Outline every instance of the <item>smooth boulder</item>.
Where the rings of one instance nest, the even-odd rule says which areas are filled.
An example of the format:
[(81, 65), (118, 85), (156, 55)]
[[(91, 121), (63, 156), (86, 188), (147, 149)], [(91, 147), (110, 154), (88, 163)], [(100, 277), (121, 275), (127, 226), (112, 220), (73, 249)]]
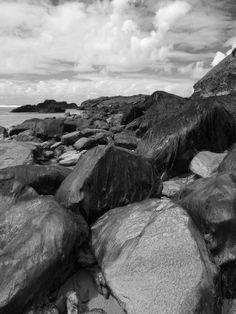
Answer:
[(227, 154), (228, 153), (215, 153), (208, 151), (202, 151), (197, 154), (192, 160), (190, 164), (190, 170), (195, 174), (199, 175), (199, 176), (204, 178), (209, 177), (215, 173), (216, 173), (219, 166)]
[(199, 232), (186, 212), (179, 206), (174, 204), (169, 200), (152, 199), (111, 210), (101, 217), (92, 227), (92, 246), (106, 281), (112, 293), (118, 300), (127, 314), (147, 314), (160, 313), (165, 314), (202, 313), (213, 314), (221, 313), (218, 300), (219, 292), (215, 284), (219, 283), (219, 274), (215, 265), (211, 263), (203, 240)]
[(67, 208), (75, 210), (80, 210), (89, 222), (96, 220), (100, 216), (108, 210), (115, 207), (125, 205), (129, 203), (142, 200), (151, 197), (155, 197), (160, 195), (162, 187), (161, 181), (159, 175), (153, 167), (149, 160), (139, 156), (127, 150), (115, 147), (110, 145), (106, 147), (102, 146), (95, 147), (81, 156), (76, 166), (70, 175), (63, 181), (56, 194), (57, 199)]
[(61, 183), (72, 171), (62, 166), (40, 165), (21, 165), (23, 166), (7, 167), (9, 168), (0, 169), (0, 180), (4, 180), (6, 178), (10, 178), (18, 181), (25, 185), (31, 186), (33, 188), (40, 194), (49, 195), (54, 195)]
[(81, 236), (82, 232), (74, 217), (59, 206), (59, 205), (52, 197), (41, 197), (16, 203), (0, 214), (1, 228), (0, 248), (1, 246), (0, 265), (1, 280), (0, 283), (0, 314), (14, 314), (23, 313), (25, 308), (31, 300), (40, 298), (40, 294), (48, 290), (58, 275), (60, 275), (60, 268), (65, 261), (69, 262), (68, 257), (76, 242), (82, 241)]
[(208, 150), (213, 152), (222, 153), (234, 143), (236, 136), (236, 126), (233, 116), (223, 107), (214, 102), (209, 102), (205, 100), (190, 101), (188, 108), (176, 115), (160, 123), (155, 124), (155, 126), (149, 129), (143, 138), (140, 142), (136, 151), (139, 154), (153, 159), (159, 172), (164, 173), (171, 177), (186, 173), (188, 172), (189, 165), (192, 159), (199, 151)]

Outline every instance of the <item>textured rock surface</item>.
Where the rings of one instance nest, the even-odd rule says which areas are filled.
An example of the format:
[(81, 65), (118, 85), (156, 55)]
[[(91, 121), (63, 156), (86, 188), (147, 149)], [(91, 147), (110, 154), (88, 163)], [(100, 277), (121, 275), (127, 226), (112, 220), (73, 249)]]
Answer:
[(233, 146), (223, 160), (220, 164), (218, 168), (218, 172), (221, 173), (234, 171), (235, 173), (236, 169), (236, 145), (233, 145)]
[(33, 163), (34, 159), (33, 153), (36, 148), (34, 145), (28, 143), (24, 143), (12, 141), (4, 141), (0, 142), (0, 169), (12, 166), (20, 165), (31, 164)]
[(204, 151), (200, 152), (195, 156), (191, 162), (190, 166), (190, 170), (195, 174), (199, 175), (199, 176), (204, 178), (209, 177), (215, 172), (217, 172), (217, 170), (220, 164), (224, 158), (227, 154), (228, 153), (215, 153), (207, 151)]
[(171, 197), (174, 195), (183, 188), (187, 186), (189, 184), (195, 181), (196, 179), (194, 175), (190, 175), (192, 176), (183, 177), (179, 178), (177, 177), (167, 181), (163, 181), (163, 186), (162, 195), (169, 197)]
[(131, 202), (138, 201), (151, 197), (155, 197), (160, 195), (162, 187), (160, 179), (157, 173), (153, 168), (151, 163), (146, 159), (135, 154), (127, 150), (110, 146), (107, 147), (99, 146), (90, 150), (81, 156), (75, 168), (69, 176), (63, 181), (56, 194), (57, 199), (67, 208), (71, 208), (75, 210), (81, 210), (84, 215), (90, 222), (96, 219), (108, 210), (117, 206), (125, 205)]
[(165, 314), (202, 313), (221, 313), (217, 303), (217, 294), (213, 281), (217, 279), (217, 271), (215, 266), (210, 262), (204, 242), (189, 217), (182, 208), (167, 200), (147, 200), (140, 203), (131, 204), (126, 207), (113, 209), (100, 218), (92, 228), (92, 245), (96, 256), (104, 274), (106, 282), (115, 296), (128, 314), (147, 314), (160, 313)]
[(81, 231), (73, 217), (62, 209), (53, 198), (42, 198), (35, 198), (35, 199), (14, 204), (0, 215), (1, 224), (1, 230), (0, 245), (1, 249), (0, 262), (0, 271), (1, 275), (0, 288), (0, 312), (5, 314), (22, 313), (25, 306), (31, 299), (35, 297), (39, 298), (39, 293), (46, 290), (52, 285), (56, 275), (60, 270), (60, 266), (68, 255), (75, 244), (76, 240), (81, 241), (80, 237)]
[(228, 56), (203, 77), (201, 80), (194, 85), (194, 91), (195, 95), (204, 97), (224, 95), (229, 94), (236, 91), (236, 56), (235, 51)]
[(139, 141), (135, 135), (131, 133), (127, 132), (123, 132), (115, 134), (114, 139), (114, 144), (119, 147), (122, 147), (127, 149), (134, 150), (136, 149)]

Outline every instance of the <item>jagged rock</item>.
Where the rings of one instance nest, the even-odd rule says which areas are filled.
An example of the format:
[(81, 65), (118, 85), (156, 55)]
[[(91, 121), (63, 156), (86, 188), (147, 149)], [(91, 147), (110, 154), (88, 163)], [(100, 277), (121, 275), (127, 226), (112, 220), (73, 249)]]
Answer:
[(75, 217), (62, 209), (54, 199), (47, 197), (42, 197), (34, 199), (18, 202), (3, 212), (1, 214), (1, 235), (0, 244), (1, 248), (0, 265), (1, 280), (0, 283), (0, 313), (8, 314), (14, 314), (23, 313), (26, 306), (34, 298), (39, 299), (41, 294), (46, 292), (60, 274), (61, 267), (65, 262), (69, 262), (68, 257), (75, 244), (84, 241), (84, 235), (79, 226)]
[(159, 196), (161, 192), (162, 186), (160, 179), (157, 173), (153, 168), (151, 163), (143, 157), (140, 157), (130, 151), (112, 146), (97, 146), (81, 156), (75, 168), (72, 172), (62, 183), (57, 192), (56, 197), (66, 208), (70, 208), (76, 211), (80, 210), (89, 222), (96, 220), (100, 216), (108, 210), (117, 206), (124, 205), (136, 201), (151, 197)]
[(199, 81), (194, 85), (194, 94), (198, 96), (204, 97), (224, 95), (229, 94), (236, 91), (236, 57), (234, 52), (228, 56), (211, 70)]
[(8, 167), (9, 168), (0, 169), (0, 180), (4, 180), (8, 178), (16, 180), (20, 182), (24, 185), (30, 186), (36, 190), (40, 194), (50, 195), (55, 193), (61, 183), (72, 171), (62, 166), (58, 166), (26, 165), (22, 166)]
[(214, 102), (210, 104), (207, 99), (204, 100), (197, 100), (190, 102), (189, 107), (176, 116), (155, 125), (153, 128), (149, 129), (143, 138), (139, 143), (137, 150), (138, 154), (154, 159), (157, 168), (160, 173), (165, 173), (169, 176), (176, 176), (188, 172), (188, 168), (191, 161), (198, 151), (207, 150), (214, 152), (221, 153), (230, 147), (234, 143), (236, 135), (236, 129), (234, 119), (228, 111), (223, 107)]
[(218, 300), (219, 292), (215, 284), (220, 283), (219, 273), (215, 265), (210, 261), (205, 244), (199, 232), (186, 212), (179, 206), (174, 204), (169, 200), (162, 200), (152, 199), (111, 210), (99, 219), (92, 227), (92, 246), (105, 278), (107, 284), (127, 314), (160, 313), (172, 314), (193, 313), (222, 313)]
[(12, 166), (23, 165), (28, 164), (32, 164), (34, 160), (34, 151), (36, 151), (36, 146), (32, 144), (22, 142), (8, 141), (4, 141), (0, 142), (0, 169)]
[(215, 153), (207, 151), (202, 151), (197, 154), (192, 160), (190, 165), (190, 169), (193, 173), (198, 175), (203, 178), (210, 177), (213, 173), (217, 172), (217, 170), (220, 164), (224, 158), (227, 154), (228, 153)]
[(107, 137), (105, 133), (101, 132), (103, 133), (98, 133), (91, 137), (87, 138), (88, 137), (83, 137), (76, 141), (74, 145), (73, 145), (75, 149), (80, 151), (84, 150), (88, 150), (95, 146), (100, 145), (104, 145), (108, 143)]
[(189, 184), (195, 181), (196, 179), (194, 175), (192, 175), (190, 176), (178, 178), (174, 178), (168, 181), (163, 181), (163, 186), (162, 195), (169, 197), (171, 197), (175, 195), (176, 193)]
[(29, 142), (41, 143), (42, 141), (38, 138), (35, 136), (34, 135), (33, 131), (31, 130), (26, 130), (26, 131), (19, 133), (15, 138), (16, 141)]
[(207, 244), (209, 250), (215, 263), (221, 267), (223, 275), (222, 280), (226, 296), (231, 295), (236, 296), (236, 243), (235, 239), (236, 217), (236, 208), (235, 204), (236, 192), (236, 174), (231, 172), (203, 179), (200, 179), (187, 186), (178, 193), (176, 195), (174, 199), (179, 204), (187, 211), (194, 221), (202, 234)]
[(218, 168), (218, 173), (222, 173), (227, 172), (236, 171), (236, 145), (234, 144), (233, 146), (220, 164)]
[(62, 136), (61, 140), (63, 144), (69, 146), (67, 145), (72, 145), (78, 140), (82, 137), (82, 135), (80, 131), (73, 131), (75, 132), (68, 133)]

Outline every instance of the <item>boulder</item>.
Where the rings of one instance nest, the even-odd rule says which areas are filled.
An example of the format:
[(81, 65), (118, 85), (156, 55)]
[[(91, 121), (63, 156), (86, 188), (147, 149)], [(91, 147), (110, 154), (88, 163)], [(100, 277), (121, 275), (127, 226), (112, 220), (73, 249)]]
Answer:
[(20, 142), (10, 141), (1, 141), (0, 144), (0, 169), (12, 166), (23, 165), (28, 164), (32, 164), (34, 160), (34, 152), (36, 151), (36, 147), (32, 144)]
[(74, 166), (78, 161), (80, 157), (82, 152), (70, 151), (67, 152), (63, 154), (59, 157), (59, 164), (63, 166)]
[(20, 182), (24, 185), (30, 186), (36, 190), (40, 194), (50, 195), (54, 194), (63, 180), (69, 175), (71, 171), (64, 167), (60, 166), (38, 165), (22, 165), (20, 166), (8, 167), (0, 170), (0, 179), (5, 181), (5, 178), (10, 178), (16, 180)]
[(2, 140), (8, 136), (8, 133), (6, 128), (1, 126), (0, 127), (0, 140)]
[(84, 137), (80, 138), (79, 140), (75, 142), (74, 147), (75, 149), (80, 151), (85, 150), (91, 149), (91, 148), (100, 144), (101, 145), (107, 144), (108, 142), (106, 134), (102, 132), (103, 133), (98, 133), (93, 136), (89, 137), (90, 138)]
[(92, 124), (94, 128), (108, 130), (109, 128), (108, 123), (106, 121), (100, 120), (94, 120)]
[(75, 132), (68, 133), (62, 136), (61, 140), (62, 144), (66, 145), (69, 146), (67, 145), (72, 145), (78, 140), (82, 137), (82, 135), (80, 131), (73, 131)]
[(210, 177), (213, 173), (217, 172), (217, 170), (220, 164), (224, 158), (227, 154), (228, 153), (215, 153), (207, 151), (202, 151), (197, 154), (192, 160), (190, 165), (190, 169), (194, 174), (198, 175), (203, 178)]
[(34, 136), (34, 132), (31, 130), (28, 130), (24, 131), (18, 134), (15, 138), (16, 141), (29, 142), (41, 143), (42, 142), (38, 137)]
[(186, 210), (193, 220), (204, 237), (205, 241), (215, 263), (221, 267), (223, 275), (223, 288), (224, 286), (226, 296), (231, 295), (236, 296), (236, 239), (235, 235), (236, 225), (236, 174), (232, 172), (213, 176), (209, 178), (200, 179), (190, 184), (177, 193), (174, 198), (175, 202), (179, 204)]
[(165, 173), (169, 176), (176, 176), (188, 172), (189, 164), (198, 151), (207, 150), (218, 153), (222, 153), (234, 143), (236, 134), (236, 128), (234, 119), (231, 115), (225, 108), (214, 103), (208, 103), (207, 100), (198, 100), (190, 102), (189, 107), (175, 116), (160, 123), (149, 129), (139, 144), (137, 150), (138, 154), (154, 159), (157, 168), (160, 173)]
[(234, 144), (228, 153), (227, 153), (225, 157), (220, 164), (218, 168), (218, 173), (230, 172), (233, 171), (233, 172), (236, 171), (236, 145)]
[(59, 142), (57, 142), (53, 144), (52, 143), (51, 149), (54, 150), (63, 144), (62, 143), (60, 140)]
[(1, 232), (0, 245), (1, 249), (0, 264), (1, 281), (0, 282), (0, 313), (8, 314), (14, 314), (23, 313), (25, 308), (30, 301), (34, 299), (39, 299), (41, 294), (44, 294), (52, 285), (58, 276), (59, 279), (62, 264), (69, 261), (69, 256), (76, 242), (79, 243), (84, 240), (84, 235), (76, 221), (75, 217), (62, 209), (54, 199), (47, 197), (40, 197), (34, 199), (15, 203), (5, 211), (1, 213)]
[(108, 212), (97, 221), (92, 227), (92, 246), (106, 281), (112, 293), (118, 300), (127, 314), (144, 314), (163, 313), (167, 314), (198, 313), (221, 313), (221, 308), (217, 298), (221, 295), (215, 284), (219, 283), (219, 272), (215, 265), (210, 261), (205, 244), (199, 232), (186, 212), (179, 206), (174, 204), (169, 200), (162, 200), (152, 199), (137, 203), (131, 204), (125, 207), (116, 208)]
[(112, 208), (151, 197), (155, 197), (160, 195), (162, 187), (161, 180), (157, 173), (153, 168), (149, 160), (138, 156), (130, 151), (112, 146), (97, 146), (81, 156), (76, 166), (70, 175), (63, 181), (56, 194), (57, 199), (67, 208), (70, 208), (76, 211), (80, 210), (89, 222), (96, 220), (101, 215)]
[(163, 186), (162, 195), (168, 197), (172, 197), (179, 191), (185, 187), (189, 184), (195, 181), (196, 179), (195, 175), (191, 175), (186, 177), (181, 177), (179, 178), (177, 177), (167, 181), (163, 181)]
[(132, 150), (135, 150), (137, 147), (139, 141), (137, 137), (132, 133), (126, 132), (122, 132), (114, 135), (114, 144), (117, 146)]

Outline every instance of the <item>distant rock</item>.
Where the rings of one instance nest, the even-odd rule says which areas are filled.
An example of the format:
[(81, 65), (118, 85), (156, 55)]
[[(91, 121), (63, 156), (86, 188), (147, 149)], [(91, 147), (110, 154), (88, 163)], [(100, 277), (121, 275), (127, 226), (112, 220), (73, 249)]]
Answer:
[(74, 103), (68, 103), (64, 101), (63, 102), (59, 102), (55, 100), (46, 100), (42, 103), (40, 103), (36, 105), (25, 105), (13, 109), (12, 112), (29, 112), (48, 113), (56, 113), (65, 112), (67, 108), (68, 109), (78, 109), (78, 106)]
[(96, 257), (101, 268), (107, 284), (127, 314), (152, 314), (156, 313), (165, 314), (202, 313), (212, 313), (217, 314), (221, 313), (219, 298), (221, 292), (217, 290), (217, 286), (220, 282), (219, 269), (210, 261), (204, 241), (189, 215), (179, 206), (174, 204), (169, 200), (151, 199), (110, 210), (97, 221), (92, 227), (92, 246)]
[(226, 95), (236, 91), (236, 48), (234, 51), (211, 70), (199, 81), (194, 85), (194, 95), (204, 97)]

